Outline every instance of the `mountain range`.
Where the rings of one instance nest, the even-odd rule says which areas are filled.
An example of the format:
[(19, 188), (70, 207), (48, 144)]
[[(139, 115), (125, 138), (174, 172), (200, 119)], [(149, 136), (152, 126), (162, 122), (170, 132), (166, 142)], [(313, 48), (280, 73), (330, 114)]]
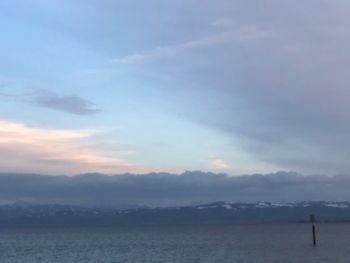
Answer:
[(189, 206), (167, 207), (141, 207), (135, 206), (131, 208), (114, 208), (77, 206), (57, 204), (38, 204), (23, 202), (22, 201), (0, 206), (0, 227), (53, 227), (76, 226), (113, 226), (136, 225), (150, 225), (205, 224), (227, 224), (246, 223), (250, 224), (259, 223), (279, 223), (308, 222), (310, 214), (315, 214), (318, 222), (333, 222), (350, 221), (350, 202), (330, 202), (326, 201), (312, 202), (278, 203), (265, 202), (245, 203), (218, 202), (207, 204)]

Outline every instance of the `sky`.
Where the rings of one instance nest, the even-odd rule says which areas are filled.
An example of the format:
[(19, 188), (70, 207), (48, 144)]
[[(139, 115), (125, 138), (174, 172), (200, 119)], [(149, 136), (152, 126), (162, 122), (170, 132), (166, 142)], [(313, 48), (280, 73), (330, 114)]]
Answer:
[(349, 2), (344, 0), (331, 1), (321, 0), (292, 1), (282, 0), (176, 0), (131, 0), (2, 0), (0, 4), (0, 172), (69, 175), (91, 172), (99, 172), (108, 174), (161, 172), (180, 173), (190, 169), (235, 175), (281, 171), (294, 171), (306, 174), (345, 174), (349, 172), (350, 96), (350, 59)]

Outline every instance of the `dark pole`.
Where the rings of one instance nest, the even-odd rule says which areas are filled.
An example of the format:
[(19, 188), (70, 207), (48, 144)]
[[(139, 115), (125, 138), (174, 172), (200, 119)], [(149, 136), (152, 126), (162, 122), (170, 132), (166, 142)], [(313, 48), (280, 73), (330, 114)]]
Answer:
[(315, 221), (315, 217), (312, 213), (312, 215), (310, 215), (310, 220), (312, 223), (312, 227), (313, 241), (313, 245), (316, 246), (316, 234)]

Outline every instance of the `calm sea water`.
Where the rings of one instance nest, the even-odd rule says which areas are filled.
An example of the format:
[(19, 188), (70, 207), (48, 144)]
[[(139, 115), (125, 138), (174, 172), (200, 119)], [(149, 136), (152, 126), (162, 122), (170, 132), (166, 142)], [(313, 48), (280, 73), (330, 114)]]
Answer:
[(268, 263), (275, 262), (281, 263), (296, 262), (308, 263), (313, 262), (350, 262), (350, 224), (341, 223), (337, 224), (321, 224), (317, 226), (319, 243), (317, 247), (311, 246), (311, 226), (307, 224), (255, 225), (209, 226), (153, 227), (129, 227), (95, 228), (25, 229), (0, 229), (0, 263), (15, 262), (109, 262), (177, 262), (181, 263), (192, 262), (229, 263), (260, 262)]

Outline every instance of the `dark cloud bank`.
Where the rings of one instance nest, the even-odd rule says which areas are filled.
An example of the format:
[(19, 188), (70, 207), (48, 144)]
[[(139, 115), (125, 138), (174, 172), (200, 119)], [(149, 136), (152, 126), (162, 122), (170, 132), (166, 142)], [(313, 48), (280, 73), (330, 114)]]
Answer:
[(328, 200), (337, 201), (350, 200), (350, 177), (340, 175), (331, 177), (327, 176), (305, 176), (291, 172), (279, 172), (265, 175), (257, 174), (245, 176), (231, 177), (226, 175), (200, 172), (186, 172), (182, 174), (154, 173), (143, 175), (126, 174), (110, 176), (99, 174), (87, 174), (72, 176), (53, 176), (29, 174), (12, 174), (4, 173), (0, 174), (0, 203), (7, 203), (20, 200), (29, 202), (111, 206), (138, 205), (161, 206), (187, 205), (217, 201), (225, 201), (248, 202), (261, 201), (282, 202)]

